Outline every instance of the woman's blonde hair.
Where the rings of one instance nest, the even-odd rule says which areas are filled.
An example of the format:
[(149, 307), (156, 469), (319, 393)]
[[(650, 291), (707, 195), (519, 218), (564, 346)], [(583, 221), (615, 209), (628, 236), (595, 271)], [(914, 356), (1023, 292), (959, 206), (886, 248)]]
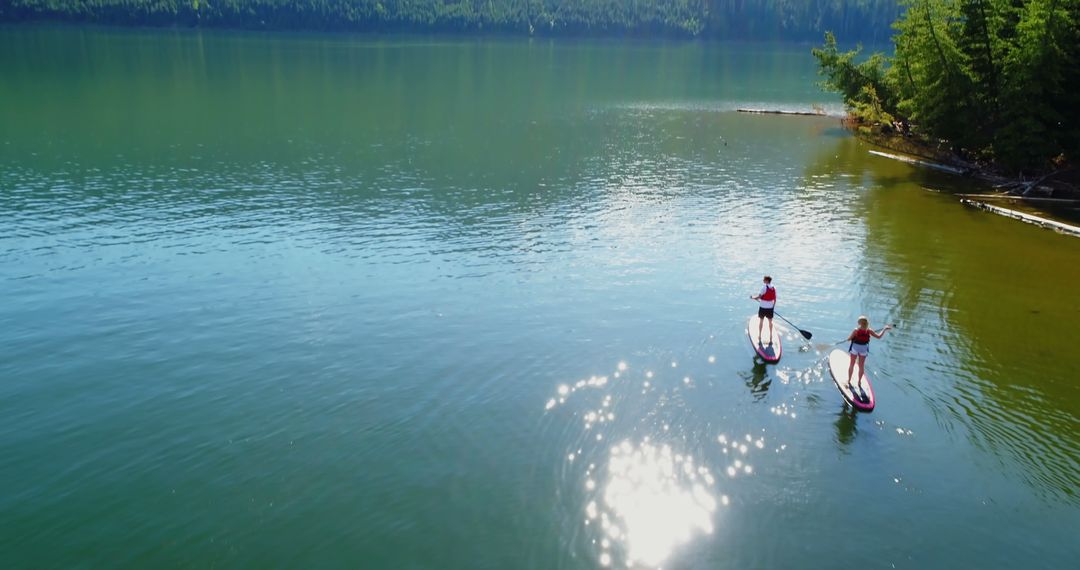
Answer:
[(869, 326), (869, 320), (867, 316), (863, 315), (862, 315), (858, 317), (857, 322), (860, 324), (866, 323), (867, 326)]

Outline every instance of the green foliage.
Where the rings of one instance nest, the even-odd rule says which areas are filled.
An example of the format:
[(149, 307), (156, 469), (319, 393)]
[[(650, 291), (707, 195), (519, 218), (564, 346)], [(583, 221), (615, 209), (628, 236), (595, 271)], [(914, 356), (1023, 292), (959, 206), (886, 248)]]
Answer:
[(914, 122), (927, 127), (932, 126), (932, 135), (946, 139), (963, 149), (979, 145), (979, 141), (972, 140), (972, 126), (978, 122), (979, 117), (973, 104), (973, 82), (967, 57), (959, 48), (955, 38), (960, 34), (958, 2), (935, 0), (909, 0), (908, 9), (895, 26), (898, 32), (894, 64), (902, 65), (915, 88), (908, 91), (898, 104), (898, 109)]
[(826, 34), (824, 47), (813, 50), (828, 89), (841, 93), (854, 114), (868, 124), (881, 124), (894, 117), (914, 124), (927, 137), (947, 140), (956, 151), (976, 157), (991, 158), (1013, 171), (1039, 171), (1065, 159), (1075, 161), (1080, 150), (1080, 0), (906, 0), (904, 13), (895, 24), (894, 55), (888, 58), (876, 54), (862, 63), (857, 63), (858, 50), (839, 53), (834, 35)]
[(892, 123), (895, 102), (891, 98), (882, 99), (881, 94), (889, 95), (895, 91), (886, 84), (888, 72), (884, 55), (876, 53), (860, 63), (856, 61), (861, 51), (861, 46), (846, 52), (839, 52), (835, 37), (830, 31), (825, 34), (825, 45), (821, 48), (814, 48), (811, 53), (818, 59), (819, 73), (825, 77), (822, 83), (823, 88), (841, 93), (855, 116), (865, 123), (887, 125)]
[[(1014, 167), (1040, 166), (1066, 150), (1068, 133), (1058, 133), (1065, 130), (1064, 118), (1067, 108), (1060, 106), (1070, 99), (1065, 92), (1066, 88), (1077, 89), (1076, 62), (1067, 60), (1068, 48), (1061, 41), (1071, 37), (1075, 43), (1075, 24), (1062, 6), (1063, 2), (1051, 0), (1033, 0), (1027, 4), (1017, 25), (1014, 44), (1005, 57), (1001, 98), (1003, 121), (994, 138), (995, 149)], [(1070, 66), (1073, 74), (1066, 84)]]
[(673, 35), (768, 39), (775, 38), (809, 40), (818, 37), (825, 28), (853, 37), (875, 41), (886, 41), (888, 25), (898, 14), (896, 0), (0, 0), (0, 20), (38, 19), (42, 18), (126, 24), (224, 26), (250, 28), (280, 28), (441, 31), (494, 30), (542, 34), (594, 33), (657, 33)]
[(892, 115), (885, 110), (883, 103), (876, 90), (872, 85), (867, 84), (862, 89), (860, 96), (860, 100), (854, 103), (853, 111), (864, 123), (887, 126), (892, 124), (895, 119)]

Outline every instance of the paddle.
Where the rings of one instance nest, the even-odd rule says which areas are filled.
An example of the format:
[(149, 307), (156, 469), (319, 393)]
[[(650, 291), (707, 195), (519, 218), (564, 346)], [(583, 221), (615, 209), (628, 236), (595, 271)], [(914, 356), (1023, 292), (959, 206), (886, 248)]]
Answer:
[(830, 349), (843, 343), (848, 341), (848, 339), (844, 339), (833, 343), (821, 344), (823, 343), (814, 344), (814, 348), (819, 351), (826, 350)]
[(807, 340), (811, 339), (813, 335), (810, 331), (804, 330), (798, 327), (793, 323), (778, 313), (774, 313), (774, 315), (780, 318), (793, 327)]

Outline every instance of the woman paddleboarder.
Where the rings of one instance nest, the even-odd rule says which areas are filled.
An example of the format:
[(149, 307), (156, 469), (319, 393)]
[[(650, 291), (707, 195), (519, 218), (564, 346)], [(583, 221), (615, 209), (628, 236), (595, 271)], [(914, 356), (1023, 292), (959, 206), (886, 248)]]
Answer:
[(860, 316), (857, 321), (858, 326), (852, 332), (846, 340), (849, 341), (849, 350), (850, 360), (847, 383), (852, 393), (858, 394), (862, 392), (861, 385), (852, 386), (852, 375), (857, 360), (859, 373), (857, 378), (861, 379), (864, 374), (865, 360), (869, 353), (869, 344), (871, 337), (881, 339), (886, 332), (892, 329), (892, 325), (887, 325), (877, 332), (869, 328), (869, 319), (865, 316)]

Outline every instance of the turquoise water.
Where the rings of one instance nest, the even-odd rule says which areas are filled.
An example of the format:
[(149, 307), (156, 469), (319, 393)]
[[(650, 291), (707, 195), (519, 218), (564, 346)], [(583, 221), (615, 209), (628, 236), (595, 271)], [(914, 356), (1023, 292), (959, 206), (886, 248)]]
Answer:
[[(1066, 324), (1080, 319), (1080, 295), (1066, 285), (1080, 278), (1080, 241), (960, 206), (948, 192), (971, 190), (956, 181), (871, 155), (832, 118), (756, 116), (732, 112), (740, 106), (838, 110), (835, 99), (818, 91), (806, 45), (446, 39), (35, 28), (0, 28), (0, 347), (0, 557), (8, 567), (359, 567), (363, 568), (826, 567), (846, 562), (874, 568), (1069, 566), (1075, 558), (1079, 450), (1076, 334)], [(879, 403), (871, 415), (846, 412), (822, 359), (863, 313), (898, 328), (873, 346), (868, 365)], [(763, 273), (776, 277), (780, 312), (815, 335), (804, 349), (788, 327), (780, 365), (756, 364), (744, 330)]]

